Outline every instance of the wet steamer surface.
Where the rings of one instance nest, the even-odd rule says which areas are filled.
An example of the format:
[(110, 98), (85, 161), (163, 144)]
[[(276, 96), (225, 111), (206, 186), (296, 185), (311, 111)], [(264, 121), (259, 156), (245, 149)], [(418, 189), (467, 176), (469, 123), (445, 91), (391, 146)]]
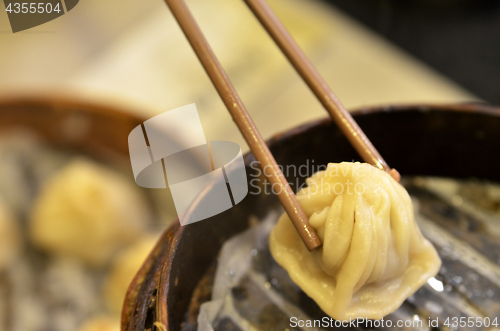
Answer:
[[(381, 330), (472, 330), (499, 329), (500, 305), (500, 185), (474, 179), (460, 180), (426, 177), (408, 177), (402, 181), (413, 199), (417, 221), (423, 233), (435, 246), (443, 262), (440, 272), (412, 296), (395, 312), (385, 317), (384, 322), (366, 321), (355, 326), (342, 327), (342, 329), (365, 330), (375, 329)], [(273, 211), (260, 222), (251, 218), (249, 230), (232, 238), (223, 245), (218, 263), (207, 271), (195, 290), (182, 326), (182, 330), (234, 330), (322, 330), (338, 326), (303, 292), (291, 280), (286, 271), (274, 261), (269, 251), (267, 236), (281, 212)], [(212, 297), (218, 298), (200, 309), (200, 303), (211, 301)]]

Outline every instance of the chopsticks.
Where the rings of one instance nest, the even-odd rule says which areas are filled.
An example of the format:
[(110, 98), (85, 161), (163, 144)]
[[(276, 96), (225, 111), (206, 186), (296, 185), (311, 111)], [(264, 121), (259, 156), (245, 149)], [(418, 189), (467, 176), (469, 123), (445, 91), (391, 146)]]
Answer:
[(391, 169), (355, 121), (339, 100), (319, 73), (274, 13), (265, 0), (245, 0), (248, 6), (277, 44), (296, 70), (316, 96), (352, 145), (364, 160), (369, 163), (380, 169), (388, 172), (393, 178), (399, 182), (400, 176), (396, 169)]
[(214, 85), (225, 105), (261, 167), (272, 185), (280, 188), (274, 190), (283, 206), (308, 249), (313, 250), (322, 244), (313, 227), (309, 224), (308, 219), (298, 202), (286, 179), (280, 169), (234, 88), (193, 17), (183, 0), (165, 0), (187, 38)]

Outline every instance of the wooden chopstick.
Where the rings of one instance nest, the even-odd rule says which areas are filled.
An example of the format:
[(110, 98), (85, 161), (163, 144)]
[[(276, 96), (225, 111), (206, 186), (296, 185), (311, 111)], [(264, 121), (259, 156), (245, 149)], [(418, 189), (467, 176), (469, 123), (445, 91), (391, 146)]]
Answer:
[(337, 97), (286, 29), (266, 2), (265, 0), (245, 0), (246, 3), (294, 67), (328, 112), (350, 142), (364, 160), (382, 170), (386, 171), (399, 182), (400, 179), (399, 173), (395, 169), (391, 169)]
[(307, 217), (298, 202), (286, 179), (277, 164), (242, 102), (197, 24), (183, 0), (165, 0), (209, 76), (247, 143), (272, 185), (280, 188), (276, 190), (279, 199), (299, 233), (307, 248), (311, 250), (321, 246), (321, 242), (314, 229), (309, 223)]

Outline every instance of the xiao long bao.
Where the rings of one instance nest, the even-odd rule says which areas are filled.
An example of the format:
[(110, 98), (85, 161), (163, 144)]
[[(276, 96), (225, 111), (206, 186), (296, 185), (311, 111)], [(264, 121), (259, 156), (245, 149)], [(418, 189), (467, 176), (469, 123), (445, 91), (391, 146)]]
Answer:
[(406, 190), (387, 173), (368, 164), (343, 162), (339, 164), (329, 164), (326, 170), (318, 172), (306, 180), (308, 186), (299, 191), (297, 198), (323, 243), (322, 247), (309, 252), (302, 241), (287, 214), (283, 214), (272, 231), (269, 239), (271, 252), (276, 261), (287, 270), (292, 280), (330, 316), (339, 320), (354, 318), (379, 319), (395, 311), (399, 306), (431, 277), (436, 275), (442, 263), (432, 244), (424, 238), (415, 222), (412, 202)]

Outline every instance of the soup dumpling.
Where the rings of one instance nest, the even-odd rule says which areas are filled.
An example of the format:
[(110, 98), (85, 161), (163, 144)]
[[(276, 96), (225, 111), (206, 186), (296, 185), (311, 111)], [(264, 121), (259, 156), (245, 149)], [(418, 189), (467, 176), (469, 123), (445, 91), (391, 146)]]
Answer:
[(293, 281), (329, 315), (336, 319), (360, 318), (379, 319), (395, 311), (400, 305), (429, 279), (437, 274), (441, 264), (440, 258), (431, 243), (423, 237), (415, 221), (412, 203), (407, 191), (387, 173), (368, 164), (343, 162), (339, 164), (329, 164), (326, 170), (318, 172), (307, 180), (307, 187), (299, 191), (297, 198), (323, 243), (321, 247), (312, 251), (307, 249), (286, 213), (282, 215), (270, 235), (270, 250), (276, 261), (287, 270)]

